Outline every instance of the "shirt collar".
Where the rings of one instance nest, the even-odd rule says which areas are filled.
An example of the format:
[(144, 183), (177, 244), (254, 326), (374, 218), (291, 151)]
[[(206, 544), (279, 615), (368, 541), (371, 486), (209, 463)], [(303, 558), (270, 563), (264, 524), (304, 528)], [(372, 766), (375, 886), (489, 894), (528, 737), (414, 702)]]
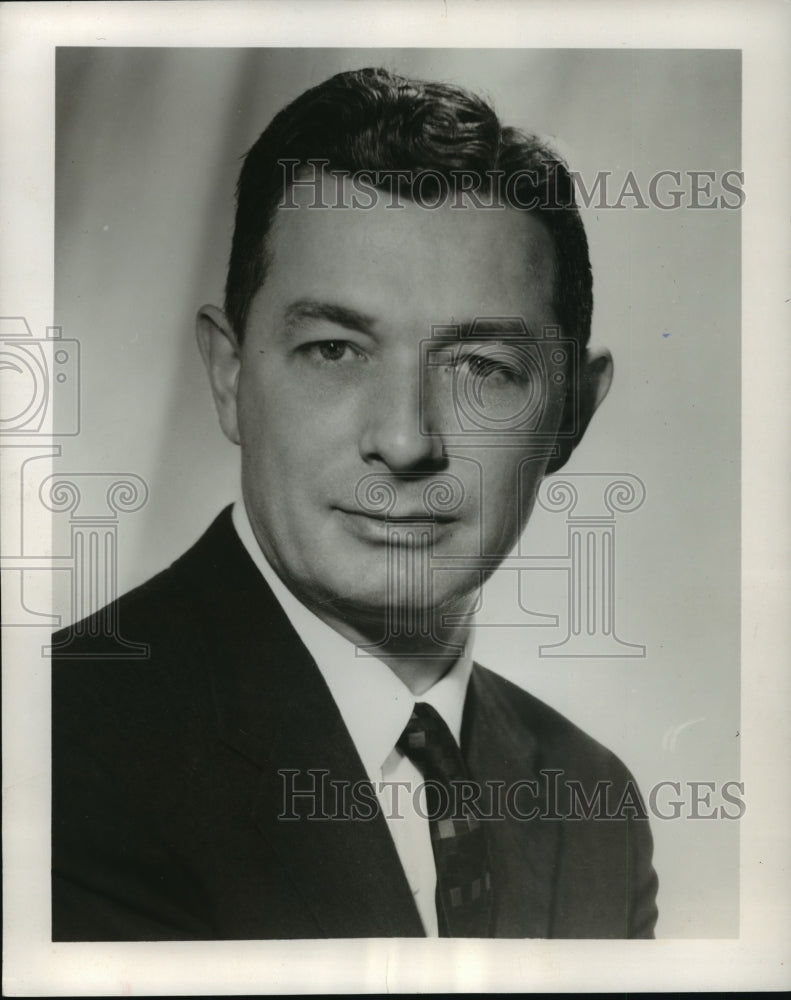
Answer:
[(472, 666), (473, 632), (471, 628), (463, 652), (452, 668), (418, 699), (383, 661), (365, 653), (319, 618), (297, 599), (285, 585), (266, 559), (255, 537), (243, 500), (234, 503), (232, 521), (242, 543), (269, 586), (324, 677), (354, 743), (369, 778), (374, 782), (382, 779), (382, 767), (394, 748), (418, 700), (431, 704), (444, 720), (458, 743), (460, 739), (463, 707)]

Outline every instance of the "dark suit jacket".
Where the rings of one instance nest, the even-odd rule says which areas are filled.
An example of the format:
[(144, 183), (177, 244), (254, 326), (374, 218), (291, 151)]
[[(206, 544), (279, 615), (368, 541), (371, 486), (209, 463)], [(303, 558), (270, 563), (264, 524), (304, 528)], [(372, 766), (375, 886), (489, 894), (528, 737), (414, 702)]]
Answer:
[[(116, 602), (107, 621), (116, 621), (125, 639), (149, 644), (148, 659), (104, 659), (99, 616), (55, 637), (64, 652), (53, 657), (53, 940), (239, 939), (422, 936), (422, 926), (384, 818), (278, 820), (284, 808), (282, 769), (328, 771), (330, 779), (365, 781), (363, 767), (322, 676), (237, 537), (227, 509), (197, 544), (170, 568)], [(627, 807), (617, 819), (550, 818), (569, 815), (567, 783), (579, 780), (589, 796), (597, 781), (609, 783), (609, 801), (617, 803), (632, 779), (614, 756), (549, 707), (498, 676), (475, 665), (465, 706), (462, 745), (472, 776), (481, 781), (537, 780), (539, 795), (515, 800), (523, 814), (537, 801), (548, 818), (487, 820), (495, 905), (494, 937), (652, 937), (656, 916), (649, 822)], [(547, 802), (540, 790), (555, 785), (558, 798)]]

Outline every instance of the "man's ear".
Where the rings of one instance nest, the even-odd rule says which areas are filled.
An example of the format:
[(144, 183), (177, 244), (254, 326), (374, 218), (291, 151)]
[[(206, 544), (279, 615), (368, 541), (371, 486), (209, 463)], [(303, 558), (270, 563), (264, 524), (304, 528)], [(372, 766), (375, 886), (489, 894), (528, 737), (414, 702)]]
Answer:
[(240, 443), (237, 415), (237, 394), (240, 366), (240, 348), (230, 323), (221, 309), (211, 305), (205, 305), (199, 310), (196, 321), (196, 336), (202, 359), (207, 370), (222, 431), (229, 440), (236, 444)]
[(574, 449), (582, 438), (596, 410), (605, 398), (611, 385), (614, 369), (612, 357), (609, 351), (603, 349), (595, 351), (585, 351), (582, 356), (577, 384), (567, 395), (563, 416), (557, 439), (558, 454), (549, 461), (545, 475), (555, 473), (566, 464)]

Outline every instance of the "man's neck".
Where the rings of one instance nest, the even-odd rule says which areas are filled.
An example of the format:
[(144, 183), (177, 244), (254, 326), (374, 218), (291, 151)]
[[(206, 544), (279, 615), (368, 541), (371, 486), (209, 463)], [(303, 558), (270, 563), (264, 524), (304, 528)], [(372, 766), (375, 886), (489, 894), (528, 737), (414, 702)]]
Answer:
[(416, 622), (412, 617), (408, 636), (403, 629), (393, 628), (393, 623), (384, 616), (374, 619), (328, 609), (326, 605), (309, 608), (319, 618), (353, 644), (366, 650), (384, 662), (415, 696), (420, 696), (432, 687), (457, 661), (463, 653), (470, 627), (444, 624), (451, 614), (455, 617), (470, 614), (475, 601), (475, 595), (470, 595), (449, 607), (426, 609)]
[(243, 543), (265, 577), (270, 576), (272, 585), (276, 579), (284, 590), (305, 609), (349, 642), (385, 663), (408, 689), (416, 696), (422, 695), (450, 670), (463, 654), (470, 635), (470, 625), (447, 625), (448, 619), (469, 618), (477, 600), (477, 592), (456, 597), (441, 606), (405, 609), (400, 616), (392, 610), (356, 607), (328, 594), (319, 600), (288, 585), (279, 572), (276, 563), (269, 558), (246, 513), (244, 502), (240, 499), (234, 508), (234, 523)]

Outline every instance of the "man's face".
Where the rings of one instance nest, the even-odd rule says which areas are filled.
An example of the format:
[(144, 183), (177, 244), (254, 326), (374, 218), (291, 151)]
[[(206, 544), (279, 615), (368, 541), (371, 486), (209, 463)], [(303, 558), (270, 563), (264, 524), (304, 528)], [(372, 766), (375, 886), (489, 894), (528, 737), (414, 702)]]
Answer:
[[(532, 365), (544, 326), (557, 323), (552, 306), (554, 256), (551, 238), (540, 221), (513, 210), (441, 209), (430, 211), (409, 203), (401, 210), (385, 208), (386, 197), (372, 209), (308, 209), (312, 195), (296, 196), (299, 209), (280, 209), (269, 237), (271, 263), (264, 283), (253, 301), (240, 353), (233, 412), (224, 419), (225, 432), (241, 443), (243, 494), (260, 547), (286, 584), (313, 609), (334, 608), (347, 615), (378, 616), (388, 602), (404, 602), (397, 585), (410, 586), (407, 563), (443, 556), (461, 557), (459, 569), (432, 574), (431, 594), (422, 589), (418, 601), (446, 607), (474, 592), (481, 582), (479, 567), (464, 565), (464, 557), (505, 555), (513, 547), (527, 518), (547, 462), (546, 444), (560, 424), (566, 387)], [(433, 518), (433, 545), (391, 539), (383, 508), (369, 506), (376, 493), (372, 475), (383, 481), (392, 499), (389, 518), (430, 517), (426, 486), (449, 484), (457, 506)], [(429, 366), (425, 344), (436, 325), (467, 325), (476, 317), (522, 317), (529, 331), (528, 337), (458, 341)], [(462, 383), (467, 400), (489, 417), (488, 436), (459, 418), (458, 389)], [(534, 438), (514, 434), (513, 415), (523, 412), (532, 405)], [(388, 586), (388, 544), (400, 567)]]

